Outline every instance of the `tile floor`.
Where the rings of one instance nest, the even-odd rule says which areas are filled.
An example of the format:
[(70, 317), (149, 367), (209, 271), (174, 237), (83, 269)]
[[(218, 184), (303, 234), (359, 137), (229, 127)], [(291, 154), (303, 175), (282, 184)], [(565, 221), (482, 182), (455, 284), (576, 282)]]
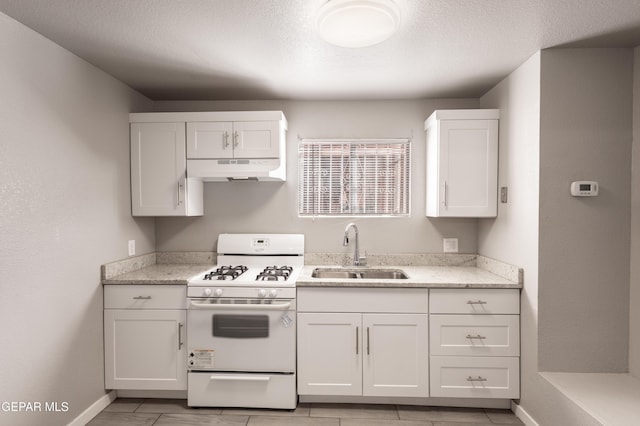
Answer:
[(524, 424), (509, 410), (389, 405), (340, 404), (309, 404), (301, 403), (296, 410), (223, 409), (193, 408), (187, 407), (186, 400), (136, 399), (117, 399), (90, 422), (89, 426), (214, 426), (389, 426), (427, 426), (512, 425)]

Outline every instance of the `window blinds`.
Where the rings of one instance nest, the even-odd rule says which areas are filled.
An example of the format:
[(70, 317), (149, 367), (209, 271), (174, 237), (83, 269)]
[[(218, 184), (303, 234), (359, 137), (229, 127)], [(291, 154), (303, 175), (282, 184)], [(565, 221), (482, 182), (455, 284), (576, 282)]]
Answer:
[(298, 155), (299, 178), (298, 183), (298, 211), (300, 216), (351, 216), (355, 215), (372, 216), (409, 216), (410, 196), (410, 141), (406, 139), (362, 139), (318, 140), (304, 139), (299, 142)]

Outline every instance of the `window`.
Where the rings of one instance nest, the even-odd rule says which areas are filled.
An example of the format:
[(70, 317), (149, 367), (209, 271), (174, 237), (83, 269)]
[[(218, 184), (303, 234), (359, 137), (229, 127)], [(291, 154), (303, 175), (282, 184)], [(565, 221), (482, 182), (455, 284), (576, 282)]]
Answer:
[(299, 142), (298, 155), (299, 178), (298, 183), (298, 211), (300, 216), (408, 216), (410, 203), (410, 141), (406, 139), (386, 139), (382, 140), (360, 139), (336, 140), (314, 140), (304, 139)]

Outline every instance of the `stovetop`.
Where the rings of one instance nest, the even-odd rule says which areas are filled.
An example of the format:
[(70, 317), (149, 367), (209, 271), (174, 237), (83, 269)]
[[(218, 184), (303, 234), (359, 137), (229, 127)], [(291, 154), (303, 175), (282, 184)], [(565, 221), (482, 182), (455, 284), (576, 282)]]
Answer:
[(220, 234), (218, 238), (217, 251), (217, 265), (203, 273), (191, 278), (188, 283), (188, 296), (193, 297), (277, 297), (282, 294), (295, 293), (296, 280), (304, 264), (304, 236), (300, 234)]
[(206, 271), (191, 278), (188, 284), (190, 286), (227, 287), (245, 286), (262, 287), (295, 287), (295, 281), (302, 268), (302, 265), (271, 264), (264, 265), (251, 266), (243, 265), (218, 265)]

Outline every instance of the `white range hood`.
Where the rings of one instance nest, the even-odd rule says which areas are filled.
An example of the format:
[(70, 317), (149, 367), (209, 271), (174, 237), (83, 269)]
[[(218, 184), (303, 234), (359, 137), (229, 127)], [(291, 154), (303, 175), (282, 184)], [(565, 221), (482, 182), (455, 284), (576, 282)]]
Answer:
[(282, 158), (258, 159), (199, 159), (187, 160), (187, 171), (190, 178), (200, 178), (204, 181), (218, 182), (231, 181), (282, 181), (286, 180), (286, 166), (283, 153)]

